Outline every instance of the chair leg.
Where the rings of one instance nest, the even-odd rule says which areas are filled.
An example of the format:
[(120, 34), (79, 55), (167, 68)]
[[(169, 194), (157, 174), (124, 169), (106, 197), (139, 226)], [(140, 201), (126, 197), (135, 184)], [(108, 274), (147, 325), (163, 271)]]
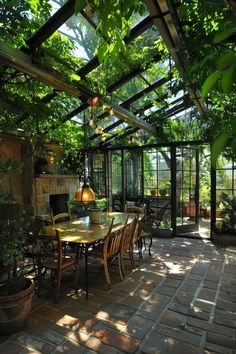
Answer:
[(104, 270), (106, 282), (109, 288), (111, 288), (111, 283), (109, 275), (108, 268), (107, 260), (104, 260)]
[(133, 252), (133, 247), (132, 245), (129, 249), (129, 256), (132, 268), (135, 269), (135, 264)]
[(123, 258), (124, 255), (121, 251), (120, 253), (120, 257), (119, 255), (121, 269), (121, 273), (123, 277), (122, 280), (125, 276), (124, 261)]
[(139, 259), (143, 260), (142, 250), (143, 244), (142, 239), (141, 237), (138, 241), (138, 245), (139, 255)]
[(74, 281), (75, 285), (75, 289), (77, 292), (79, 285), (79, 265), (77, 261), (76, 260), (74, 264), (75, 270)]
[(124, 279), (122, 267), (121, 254), (119, 254), (118, 258), (118, 262), (119, 272), (121, 280), (123, 280)]
[(58, 301), (58, 297), (61, 283), (62, 271), (60, 270), (61, 271), (57, 271), (56, 282), (54, 296), (54, 301), (56, 302)]
[(152, 240), (152, 234), (150, 234), (149, 237), (150, 241), (149, 248), (149, 256), (151, 256), (151, 250), (153, 238)]

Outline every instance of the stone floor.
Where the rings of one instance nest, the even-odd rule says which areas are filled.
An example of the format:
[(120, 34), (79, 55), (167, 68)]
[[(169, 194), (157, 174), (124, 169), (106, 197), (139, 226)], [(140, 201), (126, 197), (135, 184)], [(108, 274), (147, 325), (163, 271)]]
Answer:
[(105, 287), (102, 268), (93, 262), (90, 265), (90, 272), (89, 276), (90, 290), (89, 298), (85, 299), (82, 289), (76, 295), (71, 289), (70, 284), (64, 279), (63, 293), (59, 303), (55, 304), (47, 297), (35, 297), (31, 314), (26, 328), (21, 332), (9, 337), (0, 337), (0, 353), (51, 353), (104, 354), (141, 353), (146, 354), (169, 353), (220, 353), (225, 354), (236, 353), (236, 248), (225, 249), (213, 245), (207, 238), (199, 239), (177, 238), (173, 239), (155, 239), (151, 258), (145, 250), (143, 263), (136, 258), (137, 267), (133, 272), (126, 261), (127, 276), (124, 280), (120, 282), (116, 265), (112, 269), (111, 275), (114, 286), (109, 292)]

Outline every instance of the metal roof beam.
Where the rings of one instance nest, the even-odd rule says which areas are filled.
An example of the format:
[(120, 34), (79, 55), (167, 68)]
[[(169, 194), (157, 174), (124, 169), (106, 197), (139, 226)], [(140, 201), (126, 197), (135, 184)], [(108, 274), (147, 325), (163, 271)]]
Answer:
[[(189, 102), (189, 107), (186, 107), (186, 105), (184, 102), (176, 106), (171, 108), (171, 109), (165, 112), (168, 113), (164, 116), (167, 118), (174, 115), (175, 114), (179, 113), (184, 110), (190, 107), (191, 106)], [(138, 128), (134, 128), (130, 127), (128, 128), (127, 128), (126, 132), (120, 136), (119, 137), (123, 138), (139, 130)], [(143, 118), (148, 121), (152, 118), (151, 121), (154, 122), (154, 119), (153, 114), (157, 114), (160, 113), (161, 110), (157, 110), (159, 111), (154, 112), (148, 116), (147, 116)], [(111, 128), (112, 129), (121, 124), (121, 122), (119, 121), (114, 123), (111, 126), (104, 129), (104, 132), (108, 132)], [(109, 138), (103, 143), (102, 142), (102, 146), (106, 146), (106, 143), (114, 139), (119, 135), (117, 134), (115, 134)], [(184, 97), (186, 96), (181, 96), (183, 97), (179, 98), (172, 103), (176, 103), (180, 101), (180, 100), (184, 100)], [(141, 109), (134, 112), (137, 114)], [(147, 105), (146, 109), (150, 108)], [(108, 143), (107, 146), (109, 145)]]
[(171, 1), (167, 0), (145, 0), (146, 5), (150, 13), (153, 18), (153, 21), (158, 31), (162, 37), (172, 57), (175, 62), (178, 69), (185, 80), (185, 85), (189, 93), (191, 98), (196, 106), (200, 114), (204, 113), (206, 108), (202, 103), (200, 99), (200, 92), (192, 87), (194, 86), (192, 81), (188, 73), (189, 52), (185, 44), (184, 37), (180, 28), (179, 24), (179, 20), (176, 12)]
[(71, 83), (66, 81), (59, 73), (50, 71), (44, 68), (38, 66), (34, 64), (32, 58), (27, 54), (19, 50), (10, 47), (4, 43), (0, 43), (0, 60), (4, 65), (12, 67), (19, 71), (24, 73), (48, 85), (53, 87), (57, 90), (62, 91), (73, 97), (78, 98), (84, 93), (80, 92), (79, 88)]
[[(162, 78), (156, 82), (143, 90), (139, 92), (122, 103), (119, 105), (125, 108), (127, 108), (130, 104), (134, 102), (138, 99), (141, 98), (146, 92), (146, 94), (154, 90), (169, 80), (169, 78)], [(104, 129), (104, 132), (106, 132), (114, 128), (122, 123), (122, 121), (119, 121), (112, 124), (112, 125)], [(135, 114), (139, 113), (141, 110), (150, 108), (154, 105), (151, 104), (147, 104), (149, 105), (144, 106), (139, 109), (135, 111)], [(100, 114), (96, 119), (100, 120), (104, 118), (110, 114), (107, 112), (103, 112), (105, 113)], [(91, 140), (95, 139), (100, 134), (95, 134), (91, 136), (90, 139)]]
[[(135, 69), (125, 76), (118, 80), (107, 88), (107, 92), (111, 92), (121, 86), (127, 81), (143, 72), (145, 70), (142, 68), (137, 68), (139, 69)], [(84, 110), (89, 106), (87, 103), (83, 103), (83, 104), (66, 115), (64, 122), (72, 118)], [(159, 60), (159, 53), (152, 58), (152, 60), (156, 61)], [(100, 118), (102, 118), (108, 115), (104, 113), (104, 116)], [(161, 85), (165, 82), (161, 82), (160, 85)], [(124, 107), (122, 103), (121, 106), (123, 106)], [(159, 86), (158, 84), (157, 88)], [(151, 92), (149, 91), (148, 91), (146, 92)]]
[[(81, 96), (86, 97), (94, 97), (99, 95), (78, 84), (69, 83), (64, 79), (57, 73), (49, 71), (34, 64), (30, 56), (25, 53), (16, 49), (11, 48), (4, 43), (0, 43), (0, 61), (5, 65), (10, 66), (26, 74), (31, 76), (44, 83), (55, 88), (56, 89), (64, 92), (73, 97), (78, 98)], [(130, 124), (136, 126), (145, 130), (152, 134), (157, 133), (154, 127), (138, 118), (126, 109), (115, 104), (107, 97), (100, 96), (100, 99), (105, 102), (113, 108), (116, 115), (120, 117), (122, 120), (126, 121)]]
[[(136, 26), (131, 29), (129, 37), (124, 38), (125, 44), (129, 44), (132, 41), (149, 28), (153, 26), (153, 24), (152, 20), (150, 16), (147, 16), (144, 20), (140, 21)], [(93, 57), (89, 62), (76, 72), (81, 78), (83, 78), (101, 64), (99, 62), (97, 56)]]
[(154, 136), (157, 132), (155, 127), (141, 119), (137, 117), (132, 113), (126, 109), (114, 103), (109, 99), (105, 97), (104, 96), (103, 101), (106, 103), (110, 106), (111, 106), (113, 110), (115, 115), (129, 124), (129, 125), (137, 127), (146, 131), (150, 134), (154, 134)]
[(47, 22), (41, 27), (40, 27), (38, 31), (31, 36), (26, 42), (30, 47), (33, 46), (39, 46), (47, 39), (62, 25), (74, 14), (75, 2), (75, 0), (68, 0)]

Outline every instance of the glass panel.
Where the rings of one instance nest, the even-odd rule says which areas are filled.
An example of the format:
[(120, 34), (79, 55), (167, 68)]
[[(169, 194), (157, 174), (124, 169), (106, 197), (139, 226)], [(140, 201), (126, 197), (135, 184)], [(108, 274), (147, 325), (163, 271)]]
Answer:
[[(86, 64), (86, 62), (93, 58), (96, 46), (98, 41), (95, 29), (90, 24), (80, 13), (71, 17), (55, 32), (42, 44), (43, 51), (44, 55), (42, 59), (45, 65), (53, 69), (58, 70), (62, 73), (71, 77), (71, 73), (74, 72)], [(66, 47), (71, 52), (71, 56), (67, 58), (60, 55)], [(79, 79), (79, 77), (74, 79)]]
[[(139, 48), (145, 48), (145, 60), (146, 62), (150, 61), (152, 57), (156, 54), (156, 43), (157, 33), (155, 28), (150, 28), (143, 33), (135, 39), (132, 43), (127, 46), (130, 50), (128, 50), (124, 61), (115, 61), (110, 59), (105, 63), (102, 64), (87, 75), (88, 80), (92, 83), (94, 79), (99, 80), (104, 83), (104, 86), (109, 86), (132, 71), (134, 67), (135, 68), (140, 67), (144, 64), (143, 53), (143, 49), (141, 52)], [(109, 71), (109, 75), (105, 75), (103, 74)], [(130, 96), (133, 94), (130, 92)]]
[(130, 80), (115, 91), (114, 92), (115, 94), (123, 100), (127, 100), (130, 97), (141, 91), (147, 87), (148, 85), (140, 76), (136, 76), (136, 77)]
[(115, 195), (121, 195), (122, 193), (122, 162), (121, 153), (120, 151), (118, 152), (113, 152), (112, 155), (112, 194)]
[(135, 150), (131, 150), (129, 151), (125, 151), (125, 167), (124, 171), (125, 175), (125, 185), (126, 197), (130, 198), (128, 197), (136, 198), (142, 194), (141, 177), (141, 155), (139, 151)]
[(217, 170), (216, 173), (216, 183), (217, 187), (222, 187), (220, 188), (224, 189), (232, 188), (232, 170), (225, 170), (221, 169), (223, 170)]
[(106, 190), (105, 185), (106, 187), (105, 178), (105, 158), (103, 154), (93, 154), (93, 182), (92, 186), (96, 194), (96, 198), (102, 197), (106, 196)]

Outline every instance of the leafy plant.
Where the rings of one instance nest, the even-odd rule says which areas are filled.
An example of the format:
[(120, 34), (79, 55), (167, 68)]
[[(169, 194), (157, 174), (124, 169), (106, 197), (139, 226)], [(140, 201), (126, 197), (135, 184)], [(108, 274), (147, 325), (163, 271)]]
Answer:
[(170, 188), (171, 186), (171, 182), (169, 181), (160, 181), (158, 184), (158, 188), (163, 189)]
[(158, 228), (163, 229), (167, 229), (171, 228), (171, 220), (167, 219), (160, 221), (158, 225)]
[(0, 274), (3, 278), (4, 282), (0, 287), (0, 291), (1, 295), (15, 294), (16, 293), (24, 288), (25, 281), (24, 274), (24, 246), (31, 231), (33, 231), (36, 224), (34, 224), (35, 220), (27, 213), (21, 205), (8, 195), (1, 195), (0, 198), (0, 245), (1, 243), (0, 252)]
[(98, 199), (93, 202), (84, 203), (82, 202), (73, 200), (69, 201), (69, 205), (72, 212), (78, 213), (85, 212), (90, 208), (107, 209), (108, 201), (108, 199), (106, 198), (100, 198), (102, 199)]
[(222, 210), (222, 215), (223, 219), (221, 223), (217, 225), (216, 224), (217, 230), (221, 233), (232, 234), (236, 234), (236, 197), (229, 195), (225, 194), (227, 193), (222, 192), (221, 199), (221, 205), (223, 205)]

